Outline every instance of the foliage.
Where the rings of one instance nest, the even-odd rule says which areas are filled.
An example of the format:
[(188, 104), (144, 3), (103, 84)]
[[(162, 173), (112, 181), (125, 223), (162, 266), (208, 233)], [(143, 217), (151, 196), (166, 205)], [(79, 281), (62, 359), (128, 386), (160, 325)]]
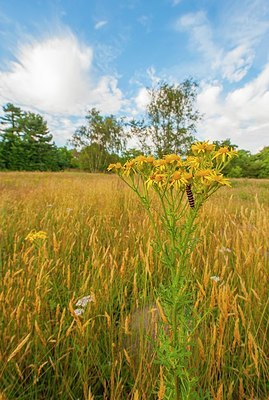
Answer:
[(79, 168), (80, 168), (89, 172), (102, 172), (106, 171), (107, 165), (112, 162), (117, 162), (121, 158), (116, 154), (111, 154), (104, 149), (102, 145), (96, 143), (92, 143), (91, 145), (86, 146), (79, 152), (78, 161)]
[(71, 167), (71, 152), (64, 148), (57, 148), (52, 141), (52, 136), (48, 130), (47, 123), (41, 115), (30, 112), (26, 112), (10, 103), (3, 107), (4, 115), (1, 119), (0, 162), (0, 168), (10, 170), (38, 170), (42, 171), (49, 170), (58, 170)]
[(268, 178), (269, 176), (269, 146), (262, 148), (262, 150), (257, 154), (252, 156), (253, 162), (253, 167), (252, 171), (253, 171), (252, 177), (257, 178)]
[(9, 103), (3, 108), (5, 115), (0, 118), (1, 122), (1, 135), (2, 139), (1, 144), (1, 152), (2, 156), (1, 165), (2, 168), (20, 170), (23, 166), (22, 160), (23, 154), (22, 140), (24, 120), (23, 122), (23, 114), (20, 108), (16, 107), (13, 104)]
[[(3, 107), (4, 115), (0, 117), (0, 170), (48, 170), (57, 171), (72, 168), (76, 168), (91, 172), (104, 172), (110, 163), (125, 162), (139, 154), (149, 154), (154, 153), (161, 155), (173, 152), (188, 154), (195, 129), (195, 125), (200, 116), (193, 106), (196, 94), (196, 84), (188, 80), (177, 86), (164, 83), (150, 90), (151, 98), (145, 119), (128, 121), (114, 116), (103, 116), (97, 109), (91, 109), (86, 117), (87, 124), (79, 128), (74, 134), (71, 142), (76, 148), (57, 147), (53, 142), (52, 135), (48, 130), (47, 123), (41, 115), (23, 110), (9, 102)], [(256, 154), (252, 154), (248, 151), (239, 149), (238, 154), (223, 170), (223, 174), (232, 178), (269, 178), (269, 152), (267, 146)], [(214, 141), (216, 148), (225, 147), (238, 148), (228, 139), (221, 141)], [(131, 137), (140, 145), (139, 149), (127, 149), (127, 140)]]
[[(240, 149), (237, 152), (237, 157), (232, 160), (224, 169), (224, 174), (232, 178), (269, 178), (269, 146), (262, 148), (262, 150), (256, 154), (252, 154), (248, 151)], [(223, 141), (215, 141), (216, 148), (223, 146), (230, 146), (234, 148), (239, 147), (231, 143), (230, 139), (227, 139)]]
[(59, 170), (63, 170), (71, 168), (77, 168), (78, 166), (75, 159), (73, 150), (68, 149), (65, 147), (57, 147), (56, 150), (56, 157), (57, 169)]
[(186, 153), (194, 139), (193, 133), (195, 132), (196, 123), (200, 118), (199, 114), (194, 105), (196, 97), (197, 84), (191, 80), (186, 80), (178, 85), (171, 85), (167, 83), (161, 83), (156, 87), (149, 90), (150, 101), (147, 107), (147, 114), (146, 123), (142, 121), (132, 124), (133, 131), (139, 134), (140, 141), (142, 144), (142, 150), (152, 147), (150, 141), (153, 145), (153, 151), (159, 158), (166, 154), (176, 153), (181, 155)]
[(128, 136), (130, 135), (125, 132), (124, 127), (123, 119), (117, 119), (114, 115), (106, 116), (102, 116), (99, 110), (92, 108), (86, 116), (87, 125), (82, 126), (76, 130), (71, 141), (72, 144), (79, 150), (78, 155), (78, 163), (80, 168), (92, 172), (105, 171), (109, 163), (113, 162), (119, 159), (119, 155), (125, 150)]
[[(151, 156), (139, 156), (128, 161), (123, 166), (119, 163), (111, 164), (108, 169), (116, 172), (120, 177), (136, 194), (147, 211), (156, 233), (155, 250), (160, 259), (167, 278), (163, 280), (160, 286), (155, 288), (156, 292), (156, 299), (165, 328), (156, 346), (157, 350), (157, 359), (163, 371), (164, 379), (162, 386), (162, 399), (188, 400), (197, 398), (196, 386), (197, 380), (189, 371), (190, 352), (186, 350), (186, 344), (192, 340), (192, 329), (197, 323), (194, 318), (194, 303), (192, 295), (189, 289), (193, 284), (190, 272), (190, 258), (197, 240), (196, 235), (197, 226), (195, 224), (200, 209), (205, 201), (223, 185), (230, 185), (229, 181), (225, 178), (221, 172), (231, 159), (237, 155), (235, 151), (227, 147), (221, 147), (216, 150), (214, 144), (198, 142), (192, 145), (190, 154), (185, 161), (175, 154), (170, 154), (156, 160)], [(155, 221), (153, 211), (158, 207), (157, 222)], [(157, 198), (152, 195), (150, 188), (153, 188)]]

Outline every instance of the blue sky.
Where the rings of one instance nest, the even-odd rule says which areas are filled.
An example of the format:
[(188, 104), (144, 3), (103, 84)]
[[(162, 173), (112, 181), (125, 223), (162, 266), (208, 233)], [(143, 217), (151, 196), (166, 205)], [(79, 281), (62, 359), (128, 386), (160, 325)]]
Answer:
[(93, 0), (0, 0), (0, 106), (10, 102), (43, 115), (57, 144), (63, 146), (78, 126), (84, 123), (84, 117), (89, 108), (96, 107), (106, 114), (125, 115), (136, 118), (142, 115), (148, 100), (147, 88), (162, 80), (177, 84), (192, 76), (199, 84), (197, 107), (204, 116), (198, 127), (197, 136), (198, 140), (220, 140), (229, 138), (241, 148), (256, 152), (269, 143), (269, 0)]

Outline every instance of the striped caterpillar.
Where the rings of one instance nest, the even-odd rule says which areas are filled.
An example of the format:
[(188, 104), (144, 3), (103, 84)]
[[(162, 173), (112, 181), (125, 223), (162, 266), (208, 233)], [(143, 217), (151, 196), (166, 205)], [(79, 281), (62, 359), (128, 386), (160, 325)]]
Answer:
[(188, 199), (189, 204), (191, 208), (194, 208), (195, 207), (195, 203), (193, 195), (191, 188), (191, 186), (192, 185), (188, 184), (186, 186), (186, 192)]

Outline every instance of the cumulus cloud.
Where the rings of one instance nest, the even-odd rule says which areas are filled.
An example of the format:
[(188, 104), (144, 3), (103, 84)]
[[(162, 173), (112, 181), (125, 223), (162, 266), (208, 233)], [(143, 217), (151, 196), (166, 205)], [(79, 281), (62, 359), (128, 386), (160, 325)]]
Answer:
[(117, 79), (112, 76), (105, 76), (97, 77), (93, 72), (93, 49), (82, 43), (70, 32), (65, 32), (64, 34), (39, 41), (33, 40), (29, 43), (20, 45), (15, 55), (17, 60), (10, 62), (5, 70), (0, 71), (1, 103), (9, 101), (22, 105), (34, 107), (46, 113), (57, 113), (69, 115), (80, 115), (85, 107), (96, 106), (106, 112), (115, 112), (119, 110), (123, 100), (121, 91), (117, 88)]
[[(76, 129), (85, 124), (85, 118), (81, 117), (72, 117), (57, 115), (47, 114), (43, 114), (43, 116), (47, 122), (51, 133), (53, 134), (53, 139), (58, 146), (65, 146), (69, 140), (70, 140)], [(86, 109), (85, 112), (86, 114)]]
[(135, 104), (137, 108), (137, 112), (145, 111), (146, 107), (149, 103), (150, 99), (150, 96), (148, 91), (145, 87), (141, 87), (143, 88), (140, 88), (134, 100), (135, 100)]
[(19, 45), (15, 54), (15, 61), (5, 62), (7, 68), (0, 70), (0, 101), (2, 105), (8, 102), (12, 102), (24, 109), (38, 112), (44, 116), (48, 123), (49, 129), (53, 133), (56, 143), (63, 145), (67, 139), (71, 137), (77, 127), (84, 123), (81, 117), (85, 115), (89, 108), (95, 107), (104, 113), (116, 113), (124, 106), (125, 102), (116, 77), (111, 75), (97, 74), (94, 64), (94, 55), (93, 48), (80, 42), (73, 33), (68, 30), (58, 35), (48, 37), (42, 40), (32, 40)]
[(63, 37), (51, 38), (41, 42), (33, 42), (20, 47), (17, 54), (17, 61), (10, 63), (8, 71), (0, 72), (0, 84), (4, 91), (2, 95), (17, 103), (28, 105), (33, 105), (42, 110), (50, 112), (70, 112), (72, 108), (76, 108), (81, 99), (86, 97), (86, 88), (89, 84), (87, 76), (87, 72), (92, 62), (92, 49), (80, 46), (74, 37), (69, 35), (68, 37)]
[[(68, 29), (58, 35), (46, 37), (41, 40), (32, 39), (26, 43), (20, 43), (14, 55), (14, 60), (6, 63), (6, 68), (0, 71), (0, 104), (11, 102), (21, 107), (22, 109), (40, 113), (45, 118), (57, 144), (64, 145), (78, 127), (85, 123), (84, 117), (90, 108), (97, 107), (102, 113), (115, 114), (120, 111), (124, 113), (129, 112), (132, 116), (143, 112), (148, 102), (148, 93), (146, 87), (141, 86), (136, 95), (129, 100), (125, 99), (118, 85), (117, 75), (105, 74), (99, 65), (100, 57), (94, 64), (94, 52), (92, 47), (80, 42), (76, 36)], [(154, 68), (148, 68), (146, 74), (149, 80), (156, 83), (159, 79)]]
[(218, 82), (214, 82), (210, 84), (204, 83), (201, 91), (197, 98), (198, 108), (204, 115), (204, 120), (200, 123), (198, 131), (202, 139), (219, 140), (231, 138), (232, 142), (241, 148), (255, 152), (269, 144), (269, 117), (268, 113), (269, 95), (269, 64), (267, 64), (258, 76), (243, 86), (239, 88), (232, 90), (228, 94), (224, 94), (223, 86)]

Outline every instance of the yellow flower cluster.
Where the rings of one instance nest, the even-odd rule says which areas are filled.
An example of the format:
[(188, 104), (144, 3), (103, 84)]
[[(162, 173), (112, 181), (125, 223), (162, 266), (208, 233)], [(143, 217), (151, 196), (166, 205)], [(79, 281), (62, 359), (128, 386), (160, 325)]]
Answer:
[(218, 185), (225, 185), (230, 186), (229, 180), (223, 176), (221, 172), (230, 159), (236, 156), (236, 152), (231, 148), (226, 147), (222, 147), (217, 150), (215, 145), (207, 141), (205, 142), (198, 142), (192, 145), (190, 154), (185, 159), (176, 154), (170, 154), (165, 156), (161, 159), (156, 159), (152, 156), (145, 156), (141, 155), (128, 161), (124, 164), (118, 163), (109, 165), (108, 171), (114, 171), (123, 178), (138, 175), (146, 182), (148, 188), (150, 186), (161, 188), (166, 190), (175, 187), (175, 188), (185, 190), (187, 185), (190, 185), (199, 192), (202, 187), (210, 187)]
[(30, 242), (33, 243), (37, 241), (42, 241), (47, 239), (47, 233), (43, 231), (31, 231), (25, 238), (25, 240)]

